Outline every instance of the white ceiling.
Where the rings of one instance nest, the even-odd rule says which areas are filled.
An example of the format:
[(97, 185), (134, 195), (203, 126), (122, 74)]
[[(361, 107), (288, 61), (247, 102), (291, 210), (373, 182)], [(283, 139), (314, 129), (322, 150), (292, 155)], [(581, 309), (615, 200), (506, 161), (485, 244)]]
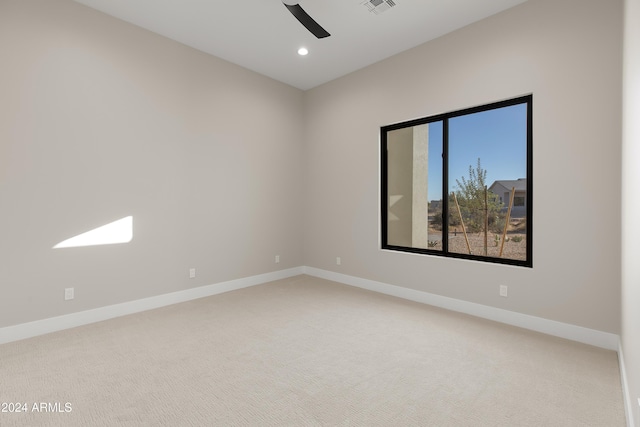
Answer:
[[(280, 0), (74, 0), (128, 22), (303, 90), (309, 89), (349, 73), (526, 1), (522, 0), (393, 0), (396, 5), (379, 14), (372, 13), (367, 6), (370, 0), (299, 0), (300, 6), (332, 35), (318, 40), (291, 15)], [(296, 54), (300, 46), (309, 48), (309, 54), (303, 57)]]

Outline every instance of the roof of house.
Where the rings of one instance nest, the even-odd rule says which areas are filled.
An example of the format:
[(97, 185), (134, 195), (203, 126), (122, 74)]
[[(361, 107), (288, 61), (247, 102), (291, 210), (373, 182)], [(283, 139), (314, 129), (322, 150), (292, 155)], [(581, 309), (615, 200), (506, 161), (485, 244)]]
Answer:
[(496, 180), (489, 188), (491, 191), (497, 184), (502, 185), (505, 189), (510, 189), (514, 187), (516, 191), (527, 191), (527, 178), (521, 178), (516, 180)]

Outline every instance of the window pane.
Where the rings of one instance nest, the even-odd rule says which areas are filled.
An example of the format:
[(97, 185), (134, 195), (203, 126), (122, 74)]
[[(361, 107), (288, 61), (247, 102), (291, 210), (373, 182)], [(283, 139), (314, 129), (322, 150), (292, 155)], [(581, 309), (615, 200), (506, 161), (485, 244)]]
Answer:
[(450, 200), (448, 220), (449, 233), (448, 252), (521, 260), (526, 260), (527, 213), (526, 204), (527, 180), (527, 104), (518, 104), (449, 118), (449, 176)]
[(387, 141), (387, 208), (387, 245), (424, 249), (442, 250), (442, 122), (434, 122), (388, 131), (386, 135)]

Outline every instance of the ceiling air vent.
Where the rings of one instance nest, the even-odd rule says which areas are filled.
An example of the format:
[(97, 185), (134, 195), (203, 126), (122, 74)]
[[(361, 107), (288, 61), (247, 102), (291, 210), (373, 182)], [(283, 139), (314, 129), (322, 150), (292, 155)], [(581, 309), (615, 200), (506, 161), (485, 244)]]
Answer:
[(366, 0), (360, 3), (367, 7), (367, 9), (375, 14), (379, 14), (395, 6), (397, 4), (392, 0)]

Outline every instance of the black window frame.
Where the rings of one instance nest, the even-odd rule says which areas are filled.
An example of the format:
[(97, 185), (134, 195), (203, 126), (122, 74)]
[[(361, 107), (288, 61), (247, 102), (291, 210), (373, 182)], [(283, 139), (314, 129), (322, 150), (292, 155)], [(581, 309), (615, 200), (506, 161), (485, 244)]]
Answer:
[[(533, 173), (533, 152), (532, 148), (533, 130), (533, 94), (527, 95), (473, 107), (383, 126), (380, 129), (381, 171), (381, 249), (388, 250), (478, 261), (491, 263), (512, 265), (533, 268)], [(449, 119), (462, 116), (526, 103), (527, 108), (526, 151), (526, 168), (527, 190), (525, 203), (527, 224), (526, 235), (526, 260), (520, 260), (454, 252), (448, 252), (448, 237), (449, 199), (448, 195), (452, 191), (448, 181), (448, 162), (449, 158), (448, 147)], [(389, 210), (387, 140), (387, 133), (391, 131), (441, 121), (443, 124), (442, 171), (442, 250), (388, 245), (388, 214)]]

